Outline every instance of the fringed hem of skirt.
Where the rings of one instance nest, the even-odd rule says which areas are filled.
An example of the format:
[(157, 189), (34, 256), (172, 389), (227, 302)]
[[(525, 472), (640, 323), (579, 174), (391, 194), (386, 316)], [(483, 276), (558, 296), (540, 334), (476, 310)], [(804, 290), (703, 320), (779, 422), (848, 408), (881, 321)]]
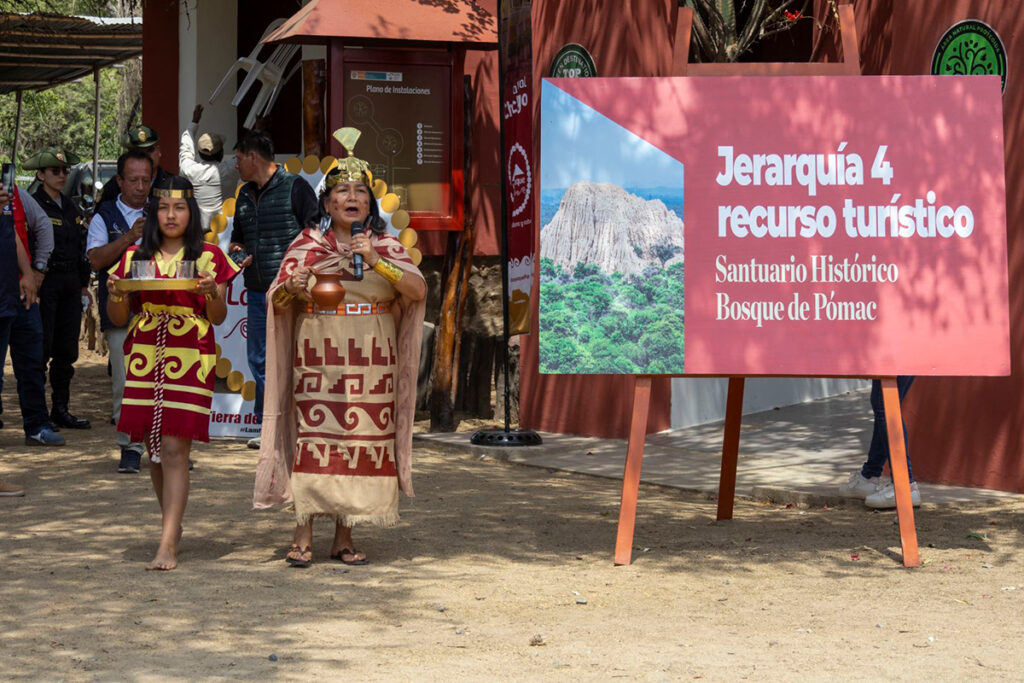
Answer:
[(323, 512), (317, 512), (301, 515), (296, 514), (296, 521), (297, 525), (302, 526), (319, 517), (324, 517), (332, 519), (337, 523), (341, 523), (343, 526), (352, 527), (358, 524), (366, 524), (372, 526), (383, 528), (390, 528), (396, 526), (400, 520), (400, 516), (397, 512), (380, 515), (339, 515)]

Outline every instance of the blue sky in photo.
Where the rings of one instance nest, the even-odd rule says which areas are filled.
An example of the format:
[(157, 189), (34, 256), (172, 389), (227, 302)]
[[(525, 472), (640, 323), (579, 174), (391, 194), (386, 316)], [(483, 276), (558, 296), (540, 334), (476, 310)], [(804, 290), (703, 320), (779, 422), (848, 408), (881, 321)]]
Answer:
[(683, 164), (646, 141), (548, 82), (542, 83), (541, 163), (541, 190), (564, 189), (579, 181), (608, 182), (627, 188), (664, 187), (683, 187)]

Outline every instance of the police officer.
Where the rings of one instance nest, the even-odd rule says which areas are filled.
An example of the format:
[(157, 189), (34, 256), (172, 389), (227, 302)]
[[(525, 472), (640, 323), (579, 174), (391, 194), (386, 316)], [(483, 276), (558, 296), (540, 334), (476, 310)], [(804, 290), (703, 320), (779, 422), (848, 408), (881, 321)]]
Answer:
[(39, 294), (43, 331), (43, 349), (44, 363), (48, 362), (52, 402), (50, 418), (57, 426), (78, 429), (90, 429), (90, 422), (69, 412), (70, 387), (77, 359), (82, 311), (82, 297), (87, 291), (91, 270), (84, 253), (86, 225), (76, 206), (63, 192), (68, 176), (68, 167), (79, 162), (78, 156), (60, 147), (46, 147), (24, 162), (24, 168), (35, 171), (40, 184), (33, 196), (46, 213), (53, 227), (54, 247)]
[[(158, 133), (148, 126), (140, 124), (131, 128), (122, 136), (121, 145), (125, 150), (141, 150), (149, 156), (152, 162), (153, 169), (152, 184), (160, 183), (163, 188), (169, 180), (170, 174), (160, 167), (161, 153)], [(113, 179), (104, 186), (98, 203), (115, 200), (121, 192), (117, 179)]]

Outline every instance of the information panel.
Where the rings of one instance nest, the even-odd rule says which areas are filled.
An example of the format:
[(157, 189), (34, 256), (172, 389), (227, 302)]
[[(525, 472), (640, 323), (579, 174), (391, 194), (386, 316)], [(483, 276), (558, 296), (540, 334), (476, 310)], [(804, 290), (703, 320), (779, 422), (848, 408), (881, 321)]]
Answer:
[(370, 161), (373, 175), (383, 178), (391, 191), (398, 195), (407, 211), (447, 213), (451, 162), (451, 127), (450, 66), (364, 63), (346, 61), (344, 121), (362, 132), (356, 154)]
[(544, 80), (542, 98), (540, 305), (540, 370), (549, 373), (871, 375), (1006, 375), (1010, 372), (1002, 116), (999, 77), (888, 77), (607, 78)]

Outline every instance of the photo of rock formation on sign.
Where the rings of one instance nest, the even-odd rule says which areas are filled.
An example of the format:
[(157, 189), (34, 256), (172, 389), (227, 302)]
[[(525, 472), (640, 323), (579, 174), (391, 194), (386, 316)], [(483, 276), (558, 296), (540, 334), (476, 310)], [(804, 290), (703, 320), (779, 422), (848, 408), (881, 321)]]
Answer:
[(565, 189), (541, 188), (540, 365), (541, 372), (583, 374), (679, 374), (683, 372), (683, 320), (684, 236), (682, 187), (624, 188), (609, 182), (578, 181)]
[(539, 312), (537, 322), (540, 372), (563, 374), (684, 374), (684, 161), (624, 127), (547, 81), (542, 85), (540, 187)]
[[(666, 198), (673, 192), (668, 188), (658, 188), (662, 197), (647, 199), (610, 183), (578, 182), (566, 190), (560, 200), (558, 210), (549, 222), (542, 222), (541, 258), (551, 259), (554, 264), (570, 270), (580, 263), (597, 265), (604, 273), (621, 273), (628, 276), (641, 274), (649, 267), (665, 267), (683, 258), (683, 222), (679, 214), (664, 203), (679, 201), (678, 209), (681, 214), (682, 193), (681, 189), (670, 199)], [(654, 191), (648, 190), (643, 193), (649, 195)]]

